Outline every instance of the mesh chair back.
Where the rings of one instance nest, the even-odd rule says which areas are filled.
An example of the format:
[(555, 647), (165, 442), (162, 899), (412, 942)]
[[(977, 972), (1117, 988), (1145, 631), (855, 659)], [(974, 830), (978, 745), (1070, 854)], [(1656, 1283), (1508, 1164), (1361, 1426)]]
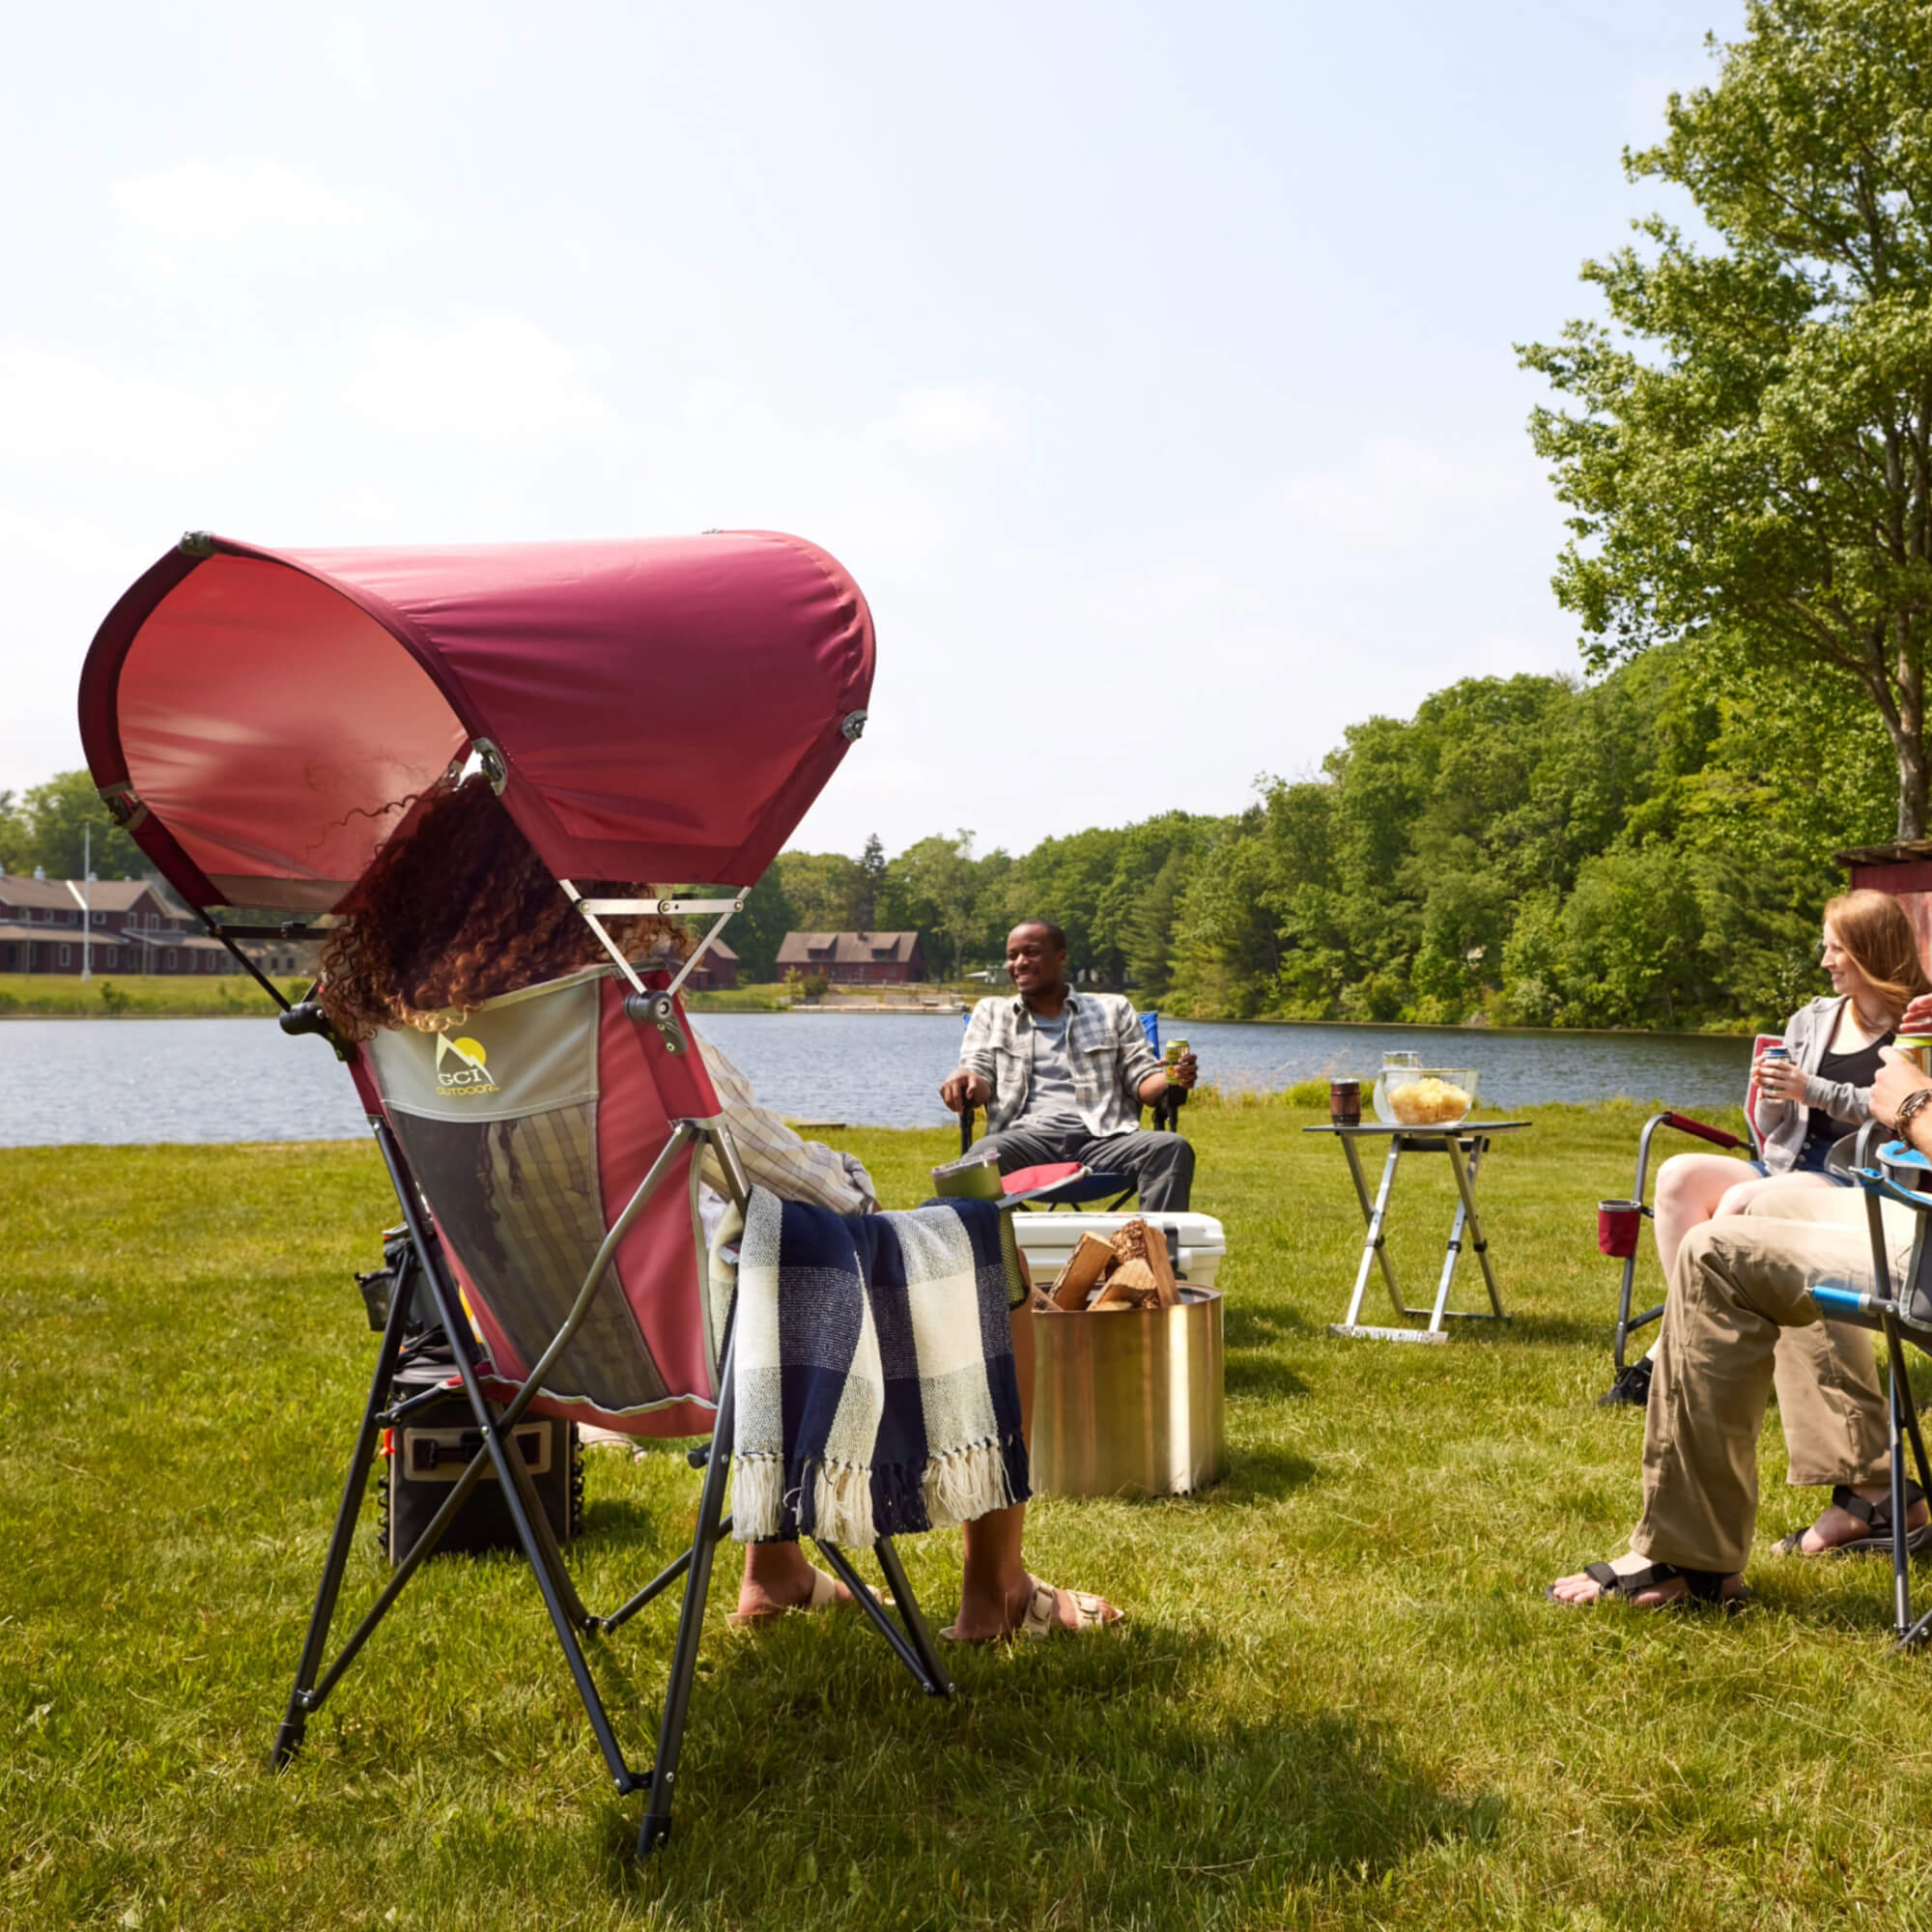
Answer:
[[(720, 1106), (696, 1047), (673, 1057), (654, 1027), (637, 1025), (623, 1011), (624, 984), (611, 969), (598, 969), (491, 1001), (445, 1034), (386, 1030), (364, 1049), (378, 1101), (414, 1173), (500, 1382), (519, 1383), (563, 1323), (606, 1237), (682, 1120), (716, 1122)], [(694, 1150), (684, 1148), (624, 1236), (588, 1319), (553, 1367), (537, 1407), (645, 1435), (703, 1433), (715, 1399), (715, 1356), (707, 1327)]]

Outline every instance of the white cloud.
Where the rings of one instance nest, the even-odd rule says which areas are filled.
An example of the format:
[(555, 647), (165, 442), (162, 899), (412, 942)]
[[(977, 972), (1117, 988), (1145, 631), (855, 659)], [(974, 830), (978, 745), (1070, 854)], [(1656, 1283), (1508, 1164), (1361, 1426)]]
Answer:
[(23, 558), (37, 571), (45, 567), (81, 575), (107, 576), (124, 566), (128, 554), (128, 545), (96, 523), (74, 516), (46, 518), (14, 504), (0, 501), (0, 554)]
[(980, 382), (906, 389), (898, 396), (891, 414), (870, 431), (873, 441), (920, 454), (945, 454), (960, 451), (1006, 451), (1019, 448), (1025, 437), (1025, 409), (1017, 392), (993, 383)]
[(1450, 447), (1384, 439), (1345, 469), (1292, 476), (1278, 491), (1279, 503), (1294, 521), (1346, 543), (1373, 546), (1385, 542), (1409, 543), (1449, 531), (1465, 531), (1485, 518), (1530, 514), (1542, 519), (1552, 499), (1539, 466), (1525, 449)]
[(0, 450), (45, 465), (83, 460), (122, 468), (153, 469), (176, 475), (206, 470), (242, 455), (280, 414), (279, 397), (242, 388), (210, 393), (124, 369), (105, 368), (26, 343), (0, 341)]
[(165, 240), (233, 242), (251, 229), (264, 227), (304, 229), (353, 227), (365, 219), (361, 208), (272, 160), (226, 167), (196, 159), (152, 175), (118, 182), (111, 192), (118, 207), (134, 224)]
[(345, 386), (343, 399), (363, 417), (388, 431), (420, 436), (463, 436), (485, 440), (539, 434), (595, 421), (601, 414), (598, 399), (580, 376), (575, 356), (526, 317), (505, 314), (478, 318), (440, 333), (406, 324), (384, 324), (369, 331), (363, 362)]

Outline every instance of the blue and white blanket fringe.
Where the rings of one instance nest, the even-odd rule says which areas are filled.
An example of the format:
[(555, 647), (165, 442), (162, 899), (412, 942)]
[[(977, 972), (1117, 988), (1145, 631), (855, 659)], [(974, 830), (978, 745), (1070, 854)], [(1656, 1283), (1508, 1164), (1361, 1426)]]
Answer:
[(746, 1542), (805, 1535), (850, 1547), (972, 1520), (1027, 1498), (1031, 1491), (1009, 1321), (1011, 1267), (998, 1209), (989, 1203), (956, 1202), (897, 1213), (848, 1217), (753, 1191), (736, 1272), (733, 1533)]

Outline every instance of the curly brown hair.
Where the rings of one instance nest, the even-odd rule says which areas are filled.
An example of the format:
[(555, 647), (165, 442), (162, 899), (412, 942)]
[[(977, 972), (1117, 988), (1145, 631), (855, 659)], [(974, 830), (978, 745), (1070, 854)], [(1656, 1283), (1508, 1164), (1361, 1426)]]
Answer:
[[(382, 847), (339, 909), (347, 920), (325, 942), (318, 998), (332, 1027), (344, 1039), (365, 1040), (383, 1028), (403, 1025), (426, 1031), (443, 1031), (494, 997), (560, 977), (609, 957), (483, 777), (445, 781), (421, 795), (396, 834)], [(681, 956), (690, 952), (690, 937), (668, 919), (642, 916), (605, 923), (627, 957), (663, 948)], [(620, 887), (617, 896), (657, 896), (643, 886)]]

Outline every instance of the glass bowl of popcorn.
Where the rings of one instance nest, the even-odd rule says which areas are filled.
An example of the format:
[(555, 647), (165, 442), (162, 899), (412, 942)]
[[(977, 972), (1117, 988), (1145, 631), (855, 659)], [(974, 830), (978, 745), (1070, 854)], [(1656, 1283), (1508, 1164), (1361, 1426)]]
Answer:
[(1419, 1128), (1451, 1126), (1460, 1122), (1473, 1110), (1478, 1077), (1476, 1069), (1424, 1066), (1416, 1055), (1391, 1055), (1385, 1060), (1375, 1085), (1373, 1100), (1378, 1119), (1385, 1124)]

